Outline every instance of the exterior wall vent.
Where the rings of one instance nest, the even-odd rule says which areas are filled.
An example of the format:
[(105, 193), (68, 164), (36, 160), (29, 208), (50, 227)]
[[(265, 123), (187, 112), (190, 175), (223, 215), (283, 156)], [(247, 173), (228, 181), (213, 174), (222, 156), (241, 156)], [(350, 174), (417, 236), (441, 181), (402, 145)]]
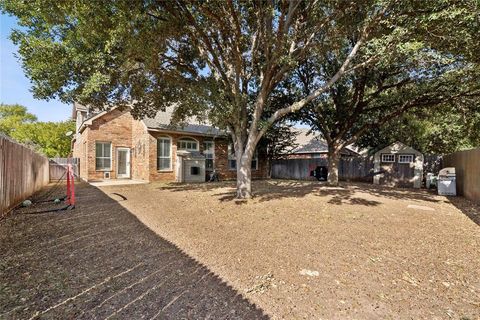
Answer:
[(104, 179), (110, 179), (110, 172), (104, 172)]

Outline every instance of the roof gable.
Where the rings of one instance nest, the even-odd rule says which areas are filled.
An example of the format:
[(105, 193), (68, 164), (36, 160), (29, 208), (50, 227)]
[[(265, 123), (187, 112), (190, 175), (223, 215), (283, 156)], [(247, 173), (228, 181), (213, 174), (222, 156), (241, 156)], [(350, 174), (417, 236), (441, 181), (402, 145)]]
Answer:
[(423, 154), (422, 153), (415, 149), (401, 142), (397, 141), (393, 143), (376, 152), (376, 154), (387, 153), (385, 152), (392, 153), (411, 153), (419, 155)]

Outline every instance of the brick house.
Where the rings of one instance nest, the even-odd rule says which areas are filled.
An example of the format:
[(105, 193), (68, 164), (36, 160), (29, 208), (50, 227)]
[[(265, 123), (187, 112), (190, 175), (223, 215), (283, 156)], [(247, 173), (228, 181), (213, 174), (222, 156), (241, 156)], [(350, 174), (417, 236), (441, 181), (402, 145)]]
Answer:
[[(230, 180), (236, 178), (236, 161), (227, 133), (210, 126), (193, 121), (183, 126), (174, 126), (170, 124), (173, 108), (158, 112), (155, 118), (146, 118), (142, 120), (135, 120), (128, 110), (121, 110), (117, 108), (108, 111), (93, 113), (85, 106), (74, 103), (72, 116), (76, 119), (76, 133), (73, 139), (73, 157), (80, 158), (80, 177), (86, 181), (109, 179), (131, 179), (149, 181), (162, 181), (195, 182), (205, 181), (213, 170), (217, 172), (221, 180)], [(267, 164), (265, 153), (259, 147), (252, 162), (252, 179), (266, 178), (267, 174)]]

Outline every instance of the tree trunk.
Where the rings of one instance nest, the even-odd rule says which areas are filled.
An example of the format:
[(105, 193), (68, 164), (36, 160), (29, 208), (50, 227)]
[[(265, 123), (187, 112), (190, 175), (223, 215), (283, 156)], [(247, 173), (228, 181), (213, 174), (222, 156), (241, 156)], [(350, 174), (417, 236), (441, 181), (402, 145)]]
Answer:
[(329, 146), (328, 157), (328, 175), (327, 180), (329, 185), (334, 186), (338, 186), (339, 180), (339, 176), (338, 169), (339, 171), (340, 154), (340, 150), (335, 150), (337, 149), (333, 146)]
[(248, 156), (246, 151), (238, 161), (237, 159), (237, 198), (242, 199), (247, 199), (251, 198), (252, 194), (251, 189), (251, 163), (252, 157)]

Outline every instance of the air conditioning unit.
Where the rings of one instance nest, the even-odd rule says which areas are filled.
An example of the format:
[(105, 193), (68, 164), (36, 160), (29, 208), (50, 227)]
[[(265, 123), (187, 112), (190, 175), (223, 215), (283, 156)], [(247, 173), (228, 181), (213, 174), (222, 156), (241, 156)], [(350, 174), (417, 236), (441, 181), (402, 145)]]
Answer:
[(104, 172), (104, 179), (110, 179), (110, 172)]

